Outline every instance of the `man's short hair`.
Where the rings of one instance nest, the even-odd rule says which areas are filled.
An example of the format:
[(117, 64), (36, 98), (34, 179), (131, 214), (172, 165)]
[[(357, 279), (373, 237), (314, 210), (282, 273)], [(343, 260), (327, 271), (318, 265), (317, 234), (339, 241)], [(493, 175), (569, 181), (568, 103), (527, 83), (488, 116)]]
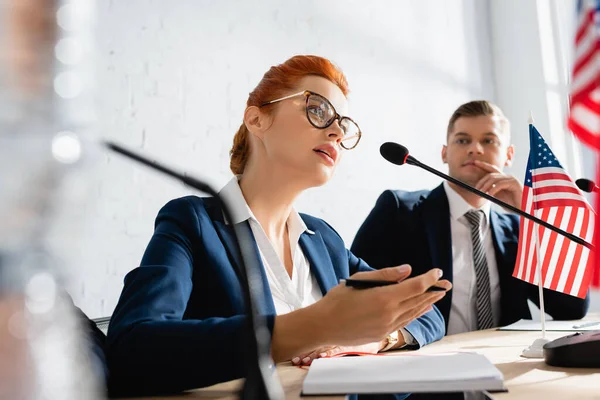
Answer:
[(493, 116), (499, 117), (503, 133), (510, 137), (510, 123), (498, 106), (486, 100), (475, 100), (461, 105), (453, 113), (449, 121), (447, 131), (447, 135), (448, 137), (454, 128), (454, 124), (459, 118), (464, 117)]

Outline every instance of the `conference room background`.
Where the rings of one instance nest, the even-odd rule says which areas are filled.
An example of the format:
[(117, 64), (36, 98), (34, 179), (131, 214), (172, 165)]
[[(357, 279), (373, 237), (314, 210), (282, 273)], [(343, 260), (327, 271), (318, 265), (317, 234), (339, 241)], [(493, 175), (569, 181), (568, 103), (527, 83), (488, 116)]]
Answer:
[[(314, 54), (330, 58), (342, 68), (350, 82), (349, 115), (359, 123), (365, 135), (356, 150), (346, 152), (332, 182), (309, 191), (298, 200), (296, 209), (326, 219), (340, 234), (348, 246), (382, 190), (393, 188), (411, 190), (434, 188), (441, 180), (411, 166), (395, 167), (379, 156), (380, 143), (392, 140), (406, 145), (417, 159), (445, 171), (440, 154), (445, 140), (447, 120), (457, 106), (472, 99), (487, 99), (499, 104), (512, 123), (512, 140), (516, 147), (515, 164), (507, 171), (523, 179), (529, 146), (527, 119), (531, 110), (538, 128), (573, 178), (594, 178), (594, 157), (564, 129), (567, 109), (568, 69), (571, 58), (576, 1), (548, 0), (418, 0), (338, 1), (298, 0), (278, 1), (132, 0), (124, 1), (100, 0), (95, 9), (95, 87), (98, 103), (96, 129), (99, 137), (114, 140), (221, 187), (231, 178), (228, 154), (234, 134), (241, 123), (247, 97), (268, 68), (296, 54)], [(110, 153), (99, 154), (90, 178), (84, 232), (67, 243), (69, 262), (78, 266), (69, 285), (74, 301), (91, 317), (110, 316), (116, 304), (126, 273), (137, 266), (152, 233), (155, 214), (168, 200), (195, 192), (167, 178)], [(591, 309), (600, 310), (600, 296), (596, 292)]]

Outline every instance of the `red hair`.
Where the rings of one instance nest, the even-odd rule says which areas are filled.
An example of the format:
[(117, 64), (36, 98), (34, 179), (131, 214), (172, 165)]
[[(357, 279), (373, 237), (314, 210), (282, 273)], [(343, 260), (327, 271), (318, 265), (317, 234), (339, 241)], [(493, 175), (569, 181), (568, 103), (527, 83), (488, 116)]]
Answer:
[[(258, 107), (267, 102), (289, 94), (293, 90), (298, 90), (299, 81), (308, 76), (318, 76), (327, 79), (338, 86), (346, 97), (349, 91), (346, 78), (342, 71), (329, 60), (318, 56), (304, 55), (299, 55), (291, 58), (279, 65), (273, 66), (265, 74), (257, 86), (249, 95), (247, 102), (247, 107), (254, 106)], [(242, 174), (250, 154), (249, 131), (243, 122), (233, 139), (233, 146), (230, 152), (230, 168), (234, 174)]]

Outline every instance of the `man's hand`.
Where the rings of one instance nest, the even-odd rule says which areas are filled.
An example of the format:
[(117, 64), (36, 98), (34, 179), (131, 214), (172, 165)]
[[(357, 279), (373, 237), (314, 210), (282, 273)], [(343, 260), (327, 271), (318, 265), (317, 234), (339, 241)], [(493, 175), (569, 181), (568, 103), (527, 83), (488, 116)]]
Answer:
[(476, 166), (489, 173), (482, 178), (481, 178), (475, 187), (479, 190), (507, 203), (516, 208), (521, 208), (521, 204), (523, 192), (523, 187), (519, 180), (512, 176), (506, 174), (496, 166), (483, 161), (475, 160), (474, 162)]

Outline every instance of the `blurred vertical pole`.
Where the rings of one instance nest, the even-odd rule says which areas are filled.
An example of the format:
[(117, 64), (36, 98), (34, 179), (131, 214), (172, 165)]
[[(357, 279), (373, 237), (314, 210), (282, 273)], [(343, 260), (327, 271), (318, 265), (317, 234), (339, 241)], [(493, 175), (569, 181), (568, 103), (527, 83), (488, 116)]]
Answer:
[(0, 0), (0, 399), (95, 399), (103, 397), (104, 392), (90, 352), (86, 346), (85, 329), (64, 291), (68, 284), (70, 268), (64, 256), (65, 250), (76, 251), (77, 226), (82, 224), (81, 214), (86, 194), (87, 175), (94, 158), (88, 145), (93, 125), (92, 64), (93, 0)]

